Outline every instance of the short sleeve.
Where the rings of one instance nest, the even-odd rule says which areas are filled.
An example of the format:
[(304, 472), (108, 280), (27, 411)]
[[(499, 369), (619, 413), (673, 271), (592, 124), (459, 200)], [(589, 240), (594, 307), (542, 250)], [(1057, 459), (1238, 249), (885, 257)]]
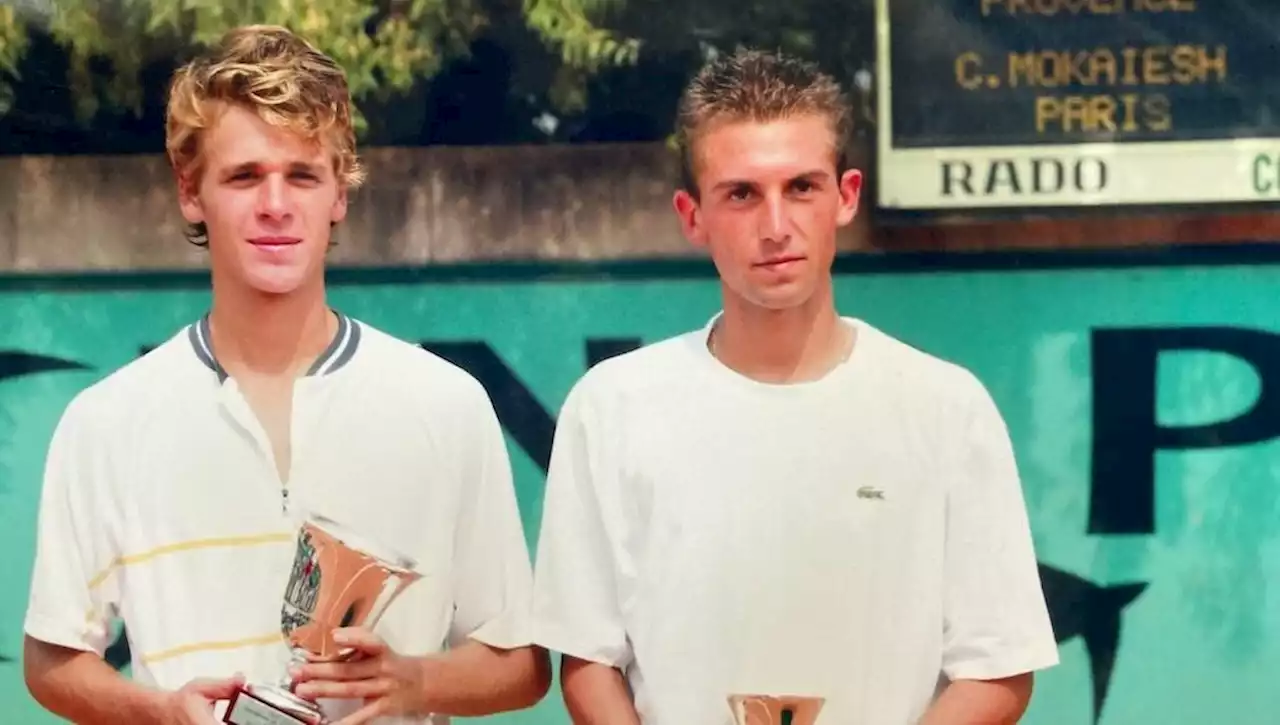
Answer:
[(109, 449), (109, 442), (95, 438), (86, 408), (77, 399), (66, 409), (56, 428), (47, 453), (39, 506), (34, 560), (24, 630), (32, 638), (64, 647), (103, 654), (113, 639), (112, 625), (118, 613), (119, 597), (114, 565), (119, 555), (107, 524), (110, 508), (105, 486), (107, 459), (94, 452)]
[(466, 457), (462, 465), (464, 473), (455, 540), (454, 575), (454, 612), (449, 639), (454, 647), (470, 638), (502, 650), (530, 645), (529, 608), (532, 580), (532, 568), (516, 497), (510, 460), (501, 427), (491, 402), (477, 382), (478, 397), (468, 399), (472, 408), (465, 416), (476, 422), (467, 428), (460, 449)]
[(543, 647), (577, 658), (623, 669), (630, 661), (631, 653), (618, 600), (617, 578), (605, 513), (600, 494), (610, 473), (601, 462), (609, 460), (604, 432), (593, 415), (585, 388), (581, 383), (569, 394), (557, 424), (547, 481), (535, 569), (534, 612), (535, 640)]
[(1046, 668), (1058, 664), (1058, 653), (1042, 588), (1016, 462), (1006, 425), (986, 388), (975, 381), (977, 392), (972, 401), (967, 429), (961, 431), (959, 457), (947, 498), (945, 568), (945, 610), (943, 671), (951, 679), (997, 679)]

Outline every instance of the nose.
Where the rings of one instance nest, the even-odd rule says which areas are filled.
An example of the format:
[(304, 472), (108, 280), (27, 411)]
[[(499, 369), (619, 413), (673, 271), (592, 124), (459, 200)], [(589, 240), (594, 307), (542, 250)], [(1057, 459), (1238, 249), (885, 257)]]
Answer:
[(262, 217), (279, 220), (288, 215), (288, 188), (284, 179), (280, 175), (272, 174), (266, 177), (260, 185), (257, 203), (258, 214)]
[(758, 233), (761, 240), (775, 243), (786, 242), (789, 232), (789, 216), (786, 201), (781, 195), (771, 195), (760, 208)]

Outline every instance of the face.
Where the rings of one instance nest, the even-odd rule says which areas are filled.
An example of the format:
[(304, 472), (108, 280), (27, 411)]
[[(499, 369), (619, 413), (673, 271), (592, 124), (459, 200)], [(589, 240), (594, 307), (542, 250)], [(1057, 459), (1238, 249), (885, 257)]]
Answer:
[(830, 268), (835, 254), (837, 229), (851, 222), (856, 213), (862, 180), (860, 172), (852, 169), (837, 177), (834, 134), (825, 116), (807, 115), (764, 123), (745, 121), (720, 124), (700, 134), (694, 148), (694, 165), (700, 199), (682, 190), (675, 194), (674, 204), (686, 236), (696, 245), (706, 247), (720, 275), (729, 303), (737, 302), (774, 311), (799, 307), (830, 287)]
[(330, 241), (331, 225), (346, 217), (346, 191), (339, 183), (332, 163), (333, 153), (327, 146), (312, 144), (286, 130), (272, 126), (247, 109), (230, 105), (201, 139), (203, 166), (196, 179), (180, 181), (180, 202), (183, 215), (190, 224), (202, 222), (208, 227), (209, 253), (214, 274), (234, 281), (236, 286), (271, 295), (286, 295), (309, 285), (322, 284), (324, 261)]

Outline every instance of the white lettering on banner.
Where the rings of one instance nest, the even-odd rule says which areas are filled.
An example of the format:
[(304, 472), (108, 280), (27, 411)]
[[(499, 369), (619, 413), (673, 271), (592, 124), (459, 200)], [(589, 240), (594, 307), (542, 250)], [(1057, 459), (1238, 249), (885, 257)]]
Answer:
[(942, 197), (968, 196), (1006, 196), (1078, 194), (1096, 194), (1106, 190), (1109, 180), (1109, 169), (1106, 162), (1096, 157), (1083, 156), (1066, 160), (1051, 157), (1015, 158), (995, 158), (976, 161), (966, 160), (943, 160), (939, 165)]

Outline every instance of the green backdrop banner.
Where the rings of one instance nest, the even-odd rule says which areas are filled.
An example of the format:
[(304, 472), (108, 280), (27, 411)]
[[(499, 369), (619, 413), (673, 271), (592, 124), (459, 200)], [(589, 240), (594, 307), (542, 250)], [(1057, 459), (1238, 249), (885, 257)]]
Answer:
[[(1280, 461), (1275, 442), (1280, 430), (1280, 318), (1275, 314), (1280, 284), (1274, 267), (1240, 267), (854, 274), (837, 277), (839, 306), (926, 350), (968, 366), (987, 383), (1008, 421), (1022, 468), (1038, 553), (1064, 663), (1040, 678), (1027, 723), (1031, 725), (1264, 725), (1280, 713), (1280, 598)], [(556, 412), (570, 386), (593, 360), (700, 325), (718, 308), (715, 280), (697, 275), (659, 279), (435, 282), (337, 283), (331, 295), (336, 307), (398, 336), (421, 343), (471, 369), (491, 391), (508, 435), (524, 520), (532, 542), (540, 517), (544, 471)], [(28, 287), (0, 292), (0, 557), (10, 584), (0, 595), (0, 709), (5, 723), (52, 723), (29, 699), (21, 675), (21, 634), (43, 457), (56, 419), (75, 393), (204, 312), (209, 296), (199, 284), (150, 286), (136, 283), (124, 288)], [(485, 720), (520, 725), (568, 724), (555, 690), (537, 709)]]

